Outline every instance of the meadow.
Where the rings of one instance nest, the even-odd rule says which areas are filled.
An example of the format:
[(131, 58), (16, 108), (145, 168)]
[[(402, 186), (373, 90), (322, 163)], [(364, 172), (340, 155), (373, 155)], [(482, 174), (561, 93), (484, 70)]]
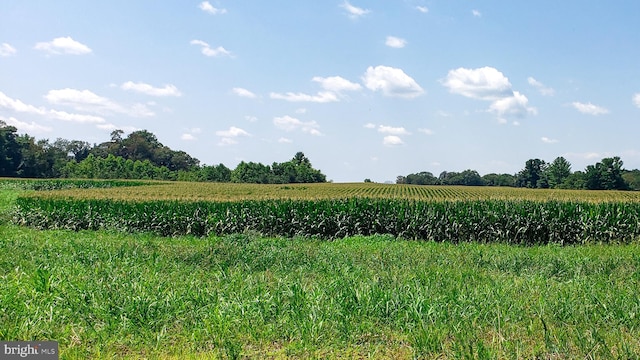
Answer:
[[(250, 230), (224, 235), (209, 234), (160, 236), (152, 231), (141, 232), (113, 227), (97, 227), (93, 230), (43, 229), (14, 225), (18, 201), (84, 201), (88, 199), (138, 205), (158, 201), (162, 204), (208, 204), (217, 197), (212, 186), (189, 201), (141, 194), (137, 200), (126, 193), (150, 194), (172, 184), (156, 183), (150, 186), (114, 187), (107, 189), (36, 191), (7, 185), (0, 192), (0, 340), (51, 339), (60, 341), (61, 358), (148, 358), (171, 359), (194, 358), (315, 358), (566, 359), (640, 358), (640, 247), (636, 239), (586, 242), (582, 245), (539, 244), (515, 245), (504, 242), (405, 240), (385, 233), (342, 237), (270, 236)], [(532, 204), (579, 204), (592, 212), (599, 208), (618, 211), (635, 205), (635, 193), (580, 194), (588, 198), (559, 198), (568, 194), (531, 193), (531, 199), (511, 192), (519, 189), (495, 189), (508, 195), (494, 193), (494, 198), (466, 198), (456, 202), (440, 199), (434, 203), (471, 204), (470, 200), (507, 206), (508, 202)], [(300, 198), (269, 195), (270, 187), (244, 188), (244, 195), (220, 202), (226, 204), (277, 200), (294, 201), (330, 201), (324, 205), (333, 206), (345, 196), (309, 198), (309, 185), (282, 185), (273, 191), (301, 193)], [(405, 201), (391, 197), (352, 197), (360, 200)], [(477, 192), (481, 189), (441, 188), (451, 192)], [(88, 195), (111, 192), (111, 198)]]

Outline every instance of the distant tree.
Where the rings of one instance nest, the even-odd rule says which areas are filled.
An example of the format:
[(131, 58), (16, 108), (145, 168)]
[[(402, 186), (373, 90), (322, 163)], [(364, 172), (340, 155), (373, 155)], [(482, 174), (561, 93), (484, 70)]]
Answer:
[(564, 189), (586, 189), (585, 178), (585, 173), (581, 171), (576, 171), (572, 173), (566, 178), (565, 178), (562, 184), (558, 185), (557, 188)]
[(17, 132), (17, 128), (12, 126), (7, 125), (5, 121), (0, 120), (0, 176), (8, 177), (15, 176), (22, 161), (22, 154), (21, 145), (18, 140)]
[(398, 184), (405, 184), (408, 182), (406, 182), (407, 180), (405, 176), (397, 176), (396, 181), (395, 183)]
[(476, 186), (480, 186), (484, 185), (484, 181), (477, 171), (468, 169), (460, 173), (456, 172), (442, 172), (439, 176), (438, 181), (439, 179), (440, 184), (447, 185), (453, 185)]
[(220, 182), (231, 182), (231, 170), (222, 164), (217, 165), (203, 166), (199, 171), (200, 176), (199, 177), (199, 181)]
[(622, 176), (624, 180), (627, 184), (629, 188), (629, 189), (636, 190), (640, 190), (640, 170), (636, 169), (629, 171), (623, 171)]
[(516, 187), (539, 188), (547, 187), (545, 186), (547, 185), (544, 181), (540, 182), (543, 177), (544, 169), (545, 171), (546, 164), (543, 160), (537, 159), (530, 159), (525, 163), (525, 168), (518, 173), (516, 177)]
[(571, 173), (571, 164), (563, 157), (558, 157), (545, 168), (543, 174), (547, 181), (550, 188), (556, 188), (560, 187), (565, 180)]
[(404, 179), (404, 183), (408, 184), (421, 185), (435, 185), (439, 184), (439, 180), (430, 172), (423, 171), (418, 173), (412, 174), (407, 175)]
[(258, 183), (265, 184), (270, 182), (271, 170), (269, 166), (266, 166), (260, 163), (248, 162), (241, 161), (237, 166), (231, 173), (231, 181), (238, 183)]
[(585, 173), (585, 186), (587, 189), (598, 190), (625, 190), (629, 187), (622, 176), (623, 170), (623, 163), (619, 156), (611, 158), (605, 158), (594, 165), (587, 166)]
[(364, 181), (364, 183), (372, 183), (372, 180), (368, 178), (365, 178)]
[(515, 176), (510, 174), (499, 174), (492, 173), (482, 176), (483, 181), (486, 186), (496, 186), (511, 187), (515, 186)]

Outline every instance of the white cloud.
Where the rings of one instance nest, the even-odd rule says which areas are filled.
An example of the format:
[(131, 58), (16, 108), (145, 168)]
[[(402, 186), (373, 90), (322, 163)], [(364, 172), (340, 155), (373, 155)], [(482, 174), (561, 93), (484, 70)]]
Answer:
[(227, 56), (232, 57), (232, 53), (224, 48), (225, 47), (220, 46), (216, 48), (212, 48), (209, 44), (203, 41), (199, 40), (193, 40), (189, 43), (192, 45), (197, 45), (201, 47), (201, 52), (206, 56), (210, 57), (214, 57)]
[(176, 86), (169, 84), (161, 88), (157, 87), (144, 83), (136, 83), (129, 81), (122, 84), (121, 87), (124, 90), (129, 90), (140, 93), (146, 94), (146, 95), (162, 97), (167, 96), (173, 96), (178, 97), (182, 96), (181, 92), (177, 88)]
[(426, 13), (430, 10), (427, 7), (423, 6), (417, 6), (415, 7), (419, 12)]
[(251, 136), (249, 133), (242, 129), (232, 126), (227, 130), (223, 130), (217, 131), (215, 133), (217, 136), (230, 138), (242, 136)]
[(231, 138), (229, 138), (223, 137), (225, 138), (221, 138), (220, 142), (217, 144), (220, 146), (227, 146), (234, 145), (238, 143), (235, 139)]
[(322, 103), (335, 102), (339, 101), (338, 96), (333, 92), (327, 91), (319, 92), (315, 95), (310, 95), (302, 93), (298, 93), (288, 92), (284, 94), (271, 92), (270, 94), (270, 98), (275, 99), (283, 100), (291, 102), (307, 102)]
[(307, 109), (305, 108), (299, 108), (294, 111), (299, 114), (303, 114), (307, 113)]
[(246, 89), (242, 88), (233, 88), (232, 91), (235, 95), (246, 98), (248, 98), (252, 99), (257, 98), (257, 95), (250, 91)]
[(49, 113), (52, 118), (59, 120), (72, 122), (85, 123), (95, 123), (99, 124), (105, 122), (105, 119), (101, 117), (92, 115), (68, 113), (64, 111), (50, 110)]
[(200, 3), (198, 7), (203, 11), (214, 15), (220, 14), (224, 14), (228, 11), (225, 9), (220, 9), (213, 7), (208, 1), (204, 1)]
[(486, 100), (495, 100), (512, 95), (512, 87), (509, 79), (496, 69), (492, 67), (481, 67), (483, 68), (472, 69), (460, 68), (449, 71), (447, 76), (442, 83), (452, 93), (462, 95), (470, 98)]
[(364, 125), (364, 127), (369, 129), (373, 129), (377, 126), (376, 125), (372, 123), (368, 123)]
[(414, 98), (423, 94), (425, 92), (414, 79), (405, 74), (403, 70), (396, 68), (384, 66), (378, 66), (374, 68), (370, 66), (367, 70), (363, 77), (364, 86), (373, 91), (381, 91), (386, 96), (408, 98)]
[(605, 108), (589, 103), (573, 102), (571, 105), (577, 110), (582, 113), (597, 116), (597, 115), (601, 115), (609, 113), (609, 110)]
[(14, 47), (7, 43), (3, 43), (1, 44), (0, 45), (0, 57), (7, 57), (15, 55), (17, 52), (17, 51)]
[(542, 95), (547, 96), (552, 96), (555, 94), (555, 90), (552, 88), (547, 87), (542, 83), (532, 77), (528, 77), (528, 83), (532, 86), (538, 89), (538, 90)]
[(339, 76), (327, 77), (325, 78), (316, 76), (311, 80), (319, 83), (323, 89), (337, 93), (340, 93), (344, 91), (357, 91), (362, 89), (362, 86), (359, 84), (351, 82), (350, 81)]
[(357, 7), (352, 5), (347, 1), (345, 0), (344, 4), (339, 5), (347, 11), (350, 18), (355, 19), (356, 19), (365, 15), (371, 12), (370, 10)]
[(472, 15), (475, 17), (482, 17), (482, 13), (479, 11), (475, 9), (473, 10), (472, 11)]
[(433, 135), (434, 133), (431, 129), (425, 128), (422, 128), (418, 129), (418, 131), (427, 135)]
[(250, 122), (254, 122), (258, 121), (258, 118), (255, 116), (251, 116), (247, 115), (246, 117), (245, 115), (245, 120), (246, 120)]
[(536, 115), (537, 111), (535, 107), (530, 107), (528, 103), (528, 98), (519, 92), (513, 90), (510, 81), (503, 73), (492, 67), (481, 67), (483, 68), (472, 69), (460, 68), (449, 71), (447, 76), (441, 83), (448, 88), (451, 93), (458, 94), (470, 98), (483, 100), (492, 102), (488, 111), (494, 113), (498, 116), (500, 123), (506, 123), (505, 116), (522, 117), (529, 114)]
[(400, 137), (393, 135), (388, 135), (383, 138), (383, 145), (388, 146), (396, 146), (403, 145), (404, 143)]
[(533, 107), (529, 107), (527, 97), (516, 91), (514, 91), (512, 96), (496, 100), (490, 105), (489, 111), (497, 114), (501, 120), (505, 116), (509, 116), (522, 117), (528, 114), (535, 115), (537, 114), (537, 109)]
[(558, 143), (558, 141), (557, 139), (553, 139), (546, 137), (542, 137), (541, 140), (542, 142), (550, 144), (554, 143)]
[(635, 93), (632, 99), (632, 100), (635, 105), (636, 106), (640, 108), (640, 93)]
[(65, 89), (51, 90), (44, 97), (49, 103), (59, 105), (71, 107), (77, 111), (83, 111), (101, 114), (119, 113), (128, 115), (134, 117), (148, 117), (156, 115), (143, 104), (135, 104), (130, 107), (125, 107), (114, 102), (104, 97), (98, 95), (88, 90), (81, 90), (66, 88)]
[(124, 125), (116, 125), (109, 123), (107, 124), (103, 124), (97, 125), (97, 128), (104, 130), (110, 131), (117, 130), (121, 130), (125, 132), (126, 133), (132, 132), (140, 130), (141, 129), (132, 126)]
[(36, 44), (34, 48), (37, 50), (41, 50), (53, 55), (61, 54), (82, 55), (91, 53), (92, 51), (89, 47), (79, 42), (74, 40), (70, 37), (58, 37), (49, 42), (40, 42)]
[(278, 143), (293, 143), (293, 141), (292, 140), (287, 138), (282, 137), (278, 139)]
[(274, 125), (279, 128), (286, 131), (290, 131), (299, 130), (303, 132), (318, 136), (323, 134), (318, 130), (319, 126), (315, 121), (303, 122), (298, 119), (288, 116), (284, 116), (282, 117), (275, 117), (273, 120)]
[(185, 133), (181, 135), (180, 139), (186, 141), (192, 141), (197, 139), (194, 135), (187, 133)]
[(20, 121), (13, 117), (10, 117), (5, 121), (8, 126), (13, 126), (19, 130), (19, 131), (23, 131), (27, 133), (37, 133), (48, 132), (52, 131), (52, 128), (40, 125), (34, 122), (24, 122)]
[(383, 133), (394, 135), (409, 135), (410, 133), (403, 127), (393, 127), (381, 125), (378, 128), (378, 132)]
[(43, 115), (46, 113), (46, 110), (42, 108), (38, 108), (34, 106), (26, 104), (19, 100), (13, 99), (8, 96), (2, 92), (0, 92), (0, 107), (11, 110), (17, 112), (29, 113)]
[(387, 36), (385, 43), (385, 45), (386, 45), (393, 48), (404, 48), (406, 45), (407, 41), (404, 39), (392, 36)]

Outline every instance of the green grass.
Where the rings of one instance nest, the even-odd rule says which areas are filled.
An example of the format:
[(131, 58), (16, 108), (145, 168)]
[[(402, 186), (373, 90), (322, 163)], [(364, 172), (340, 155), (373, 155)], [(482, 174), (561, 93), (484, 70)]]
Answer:
[(60, 341), (62, 358), (176, 357), (195, 356), (218, 358), (339, 357), (406, 358), (443, 356), (447, 358), (628, 358), (640, 356), (640, 247), (636, 245), (565, 247), (553, 246), (533, 247), (400, 241), (387, 237), (357, 237), (331, 242), (303, 239), (264, 238), (248, 234), (214, 238), (168, 238), (100, 232), (37, 231), (4, 224), (0, 229), (0, 339), (52, 339)]
[[(331, 241), (296, 238), (263, 237), (250, 233), (213, 237), (165, 237), (104, 231), (35, 230), (0, 222), (0, 340), (58, 340), (62, 359), (113, 358), (181, 359), (186, 358), (369, 358), (586, 359), (640, 358), (640, 244), (569, 246), (548, 245), (526, 247), (496, 244), (402, 241), (390, 236), (352, 237)], [(14, 189), (0, 191), (0, 212), (8, 212), (20, 192)]]

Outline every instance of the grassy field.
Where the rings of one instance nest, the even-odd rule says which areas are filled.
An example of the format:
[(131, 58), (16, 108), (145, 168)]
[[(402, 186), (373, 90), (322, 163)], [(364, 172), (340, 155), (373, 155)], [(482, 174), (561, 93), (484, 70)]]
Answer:
[(0, 229), (0, 340), (59, 340), (62, 359), (109, 358), (148, 358), (171, 359), (194, 358), (230, 359), (243, 358), (326, 358), (555, 359), (614, 359), (640, 358), (640, 245), (635, 241), (627, 244), (571, 246), (518, 246), (498, 244), (402, 241), (388, 235), (358, 236), (331, 241), (317, 240), (306, 237), (265, 237), (249, 232), (236, 235), (195, 237), (187, 236), (166, 237), (108, 231), (37, 230), (9, 224), (6, 214), (23, 190), (1, 190), (0, 209), (4, 214)]

